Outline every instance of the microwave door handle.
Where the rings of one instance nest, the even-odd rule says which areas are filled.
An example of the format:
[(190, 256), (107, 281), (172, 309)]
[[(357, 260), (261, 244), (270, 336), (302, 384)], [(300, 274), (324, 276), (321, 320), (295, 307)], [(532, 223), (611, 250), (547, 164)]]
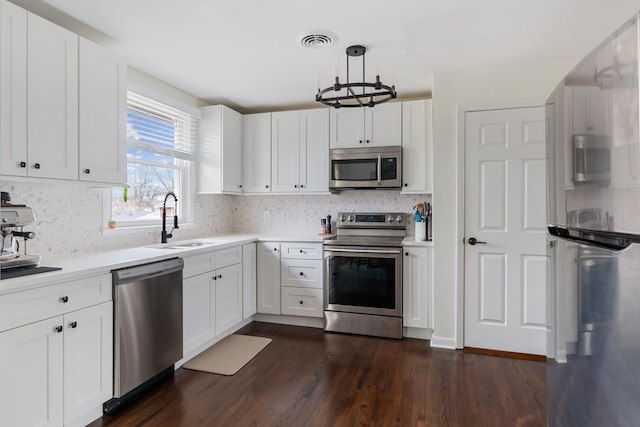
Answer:
[(381, 169), (382, 159), (382, 155), (380, 154), (378, 154), (377, 171), (378, 184), (381, 185), (382, 185)]

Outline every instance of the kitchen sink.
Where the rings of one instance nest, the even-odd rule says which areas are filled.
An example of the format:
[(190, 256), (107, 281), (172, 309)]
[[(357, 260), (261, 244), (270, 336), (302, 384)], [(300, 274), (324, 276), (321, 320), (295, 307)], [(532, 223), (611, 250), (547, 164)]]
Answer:
[(210, 246), (223, 243), (225, 242), (225, 240), (214, 239), (210, 240), (206, 240), (187, 242), (180, 242), (173, 244), (163, 244), (148, 246), (145, 248), (162, 249), (184, 249), (200, 247), (206, 246)]

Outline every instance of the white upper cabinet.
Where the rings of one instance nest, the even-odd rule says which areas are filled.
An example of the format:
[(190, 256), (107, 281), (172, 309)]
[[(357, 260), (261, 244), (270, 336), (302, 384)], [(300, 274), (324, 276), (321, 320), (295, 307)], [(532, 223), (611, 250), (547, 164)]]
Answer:
[(292, 111), (272, 113), (272, 181), (272, 192), (328, 192), (328, 109), (315, 109), (313, 110)]
[(79, 88), (80, 92), (79, 105), (79, 180), (125, 185), (127, 179), (126, 136), (126, 110), (127, 64), (121, 59), (107, 50), (96, 44), (81, 38), (79, 49)]
[(573, 134), (604, 135), (609, 135), (610, 131), (610, 118), (607, 113), (610, 111), (609, 104), (608, 91), (602, 90), (594, 86), (575, 86), (571, 87), (572, 122)]
[(329, 139), (328, 135), (329, 129), (329, 113), (328, 109), (300, 110), (300, 175), (301, 192), (327, 192), (329, 181)]
[(0, 28), (0, 174), (26, 176), (27, 144), (27, 12), (11, 3), (0, 0), (0, 15), (1, 19)]
[(103, 49), (69, 31), (5, 1), (0, 0), (2, 23), (0, 30), (0, 174), (10, 176), (79, 180), (109, 184), (124, 184), (126, 180), (126, 64)]
[(402, 182), (402, 192), (407, 194), (432, 193), (433, 154), (432, 131), (432, 100), (416, 100), (402, 102)]
[(202, 113), (200, 124), (200, 138), (197, 192), (202, 193), (217, 193), (238, 194), (242, 193), (242, 114), (222, 105), (201, 107)]
[(271, 192), (271, 113), (260, 113), (256, 114), (244, 115), (242, 119), (243, 121), (243, 189), (245, 193), (266, 193)]
[(402, 135), (402, 103), (397, 102), (381, 104), (373, 107), (330, 109), (330, 148), (347, 148), (393, 146), (401, 145)]

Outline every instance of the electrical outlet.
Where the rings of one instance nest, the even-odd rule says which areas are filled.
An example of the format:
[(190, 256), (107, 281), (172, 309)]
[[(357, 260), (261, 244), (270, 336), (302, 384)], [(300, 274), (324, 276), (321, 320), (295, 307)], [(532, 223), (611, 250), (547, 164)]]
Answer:
[(263, 216), (263, 222), (265, 222), (265, 223), (270, 221), (270, 212), (268, 211), (264, 211)]

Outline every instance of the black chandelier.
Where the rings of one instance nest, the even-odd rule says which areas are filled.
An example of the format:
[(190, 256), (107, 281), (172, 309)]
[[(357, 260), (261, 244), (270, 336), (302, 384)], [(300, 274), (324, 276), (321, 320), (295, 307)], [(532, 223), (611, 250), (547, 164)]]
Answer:
[[(365, 80), (365, 59), (366, 47), (359, 45), (354, 45), (346, 48), (347, 62), (347, 68), (346, 83), (340, 83), (338, 74), (335, 78), (335, 83), (331, 86), (324, 89), (317, 88), (316, 101), (335, 108), (350, 107), (373, 107), (381, 103), (386, 102), (397, 97), (395, 85), (389, 86), (381, 83), (379, 74), (377, 72), (375, 83), (367, 83)], [(349, 57), (358, 57), (362, 56), (362, 82), (350, 82), (349, 75)], [(336, 93), (334, 97), (324, 96), (333, 91)], [(338, 94), (342, 89), (346, 89), (346, 95)], [(366, 88), (373, 88), (373, 91), (367, 93)], [(360, 94), (358, 88), (362, 89)]]

